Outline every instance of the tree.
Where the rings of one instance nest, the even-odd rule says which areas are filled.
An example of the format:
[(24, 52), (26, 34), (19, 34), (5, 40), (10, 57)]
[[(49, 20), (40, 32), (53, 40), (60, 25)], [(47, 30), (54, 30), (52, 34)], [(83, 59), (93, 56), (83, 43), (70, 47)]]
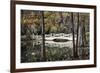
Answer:
[(74, 24), (73, 17), (73, 13), (71, 13), (71, 16), (72, 20), (71, 18), (72, 26), (72, 32), (73, 38), (72, 36), (73, 40), (73, 51), (74, 59), (76, 57), (76, 53), (75, 46), (75, 42), (74, 29)]
[[(43, 40), (42, 43), (44, 44), (45, 43), (44, 40), (45, 42), (44, 36), (45, 38), (44, 31), (44, 13), (45, 12), (41, 11), (41, 19), (42, 31)], [(41, 49), (42, 55), (41, 53), (42, 57), (42, 60), (45, 61), (46, 61), (46, 53), (45, 46), (43, 45), (43, 47)]]
[(79, 36), (79, 13), (77, 13), (77, 19), (78, 17), (77, 24), (77, 33), (76, 44), (76, 53), (77, 55), (76, 56), (78, 57), (78, 48), (79, 44), (78, 46)]

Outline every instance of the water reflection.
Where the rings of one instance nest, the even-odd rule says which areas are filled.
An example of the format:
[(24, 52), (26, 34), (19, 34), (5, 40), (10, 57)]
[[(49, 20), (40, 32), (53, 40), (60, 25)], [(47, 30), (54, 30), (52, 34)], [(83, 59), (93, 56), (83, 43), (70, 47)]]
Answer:
[(21, 44), (21, 62), (36, 62), (41, 61), (41, 53), (40, 55), (41, 51), (42, 44), (38, 42), (30, 41), (22, 41)]
[[(82, 47), (78, 48), (78, 57), (75, 59), (73, 54), (72, 41), (64, 42), (57, 42), (49, 41), (45, 41), (45, 51), (46, 57), (45, 61), (55, 61), (70, 60), (75, 60), (73, 59), (78, 60), (84, 60), (89, 59), (89, 47)], [(43, 45), (42, 47), (42, 41), (22, 41), (21, 44), (21, 61), (22, 63), (29, 62), (39, 62), (44, 61), (43, 58), (43, 47), (42, 49)]]

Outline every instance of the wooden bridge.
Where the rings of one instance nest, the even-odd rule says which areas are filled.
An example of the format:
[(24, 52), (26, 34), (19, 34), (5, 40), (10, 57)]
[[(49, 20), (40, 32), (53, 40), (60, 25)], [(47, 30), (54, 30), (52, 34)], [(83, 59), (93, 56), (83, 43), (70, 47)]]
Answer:
[[(58, 33), (60, 34), (46, 34), (45, 36), (45, 40), (51, 41), (55, 39), (65, 39), (70, 41), (74, 40), (72, 38), (72, 34)], [(76, 40), (76, 37), (75, 38)]]
[[(70, 41), (74, 40), (72, 38), (72, 34), (59, 33), (59, 34), (52, 33), (50, 34), (45, 34), (45, 40), (48, 41), (53, 41), (55, 39), (65, 39)], [(42, 36), (38, 35), (32, 35), (32, 37), (38, 40), (42, 39)], [(75, 39), (76, 41), (76, 37), (75, 35)]]
[[(63, 39), (71, 41), (73, 40), (72, 37), (73, 37), (72, 34), (59, 33), (59, 34), (52, 33), (50, 34), (45, 34), (45, 40), (48, 41), (53, 41), (55, 39)], [(33, 35), (35, 34), (31, 35), (32, 39), (36, 39), (38, 42), (38, 40), (42, 40), (42, 36), (40, 35)], [(28, 36), (24, 35), (20, 37), (23, 39), (28, 38), (26, 37)], [(76, 39), (76, 34), (75, 36), (75, 41)]]

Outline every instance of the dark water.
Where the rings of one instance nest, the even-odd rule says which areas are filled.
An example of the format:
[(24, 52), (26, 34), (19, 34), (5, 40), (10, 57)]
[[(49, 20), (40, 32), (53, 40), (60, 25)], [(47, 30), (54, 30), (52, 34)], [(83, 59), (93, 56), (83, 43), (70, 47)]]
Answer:
[[(78, 57), (76, 58), (74, 58), (73, 52), (73, 48), (69, 47), (67, 47), (67, 46), (62, 44), (60, 45), (61, 44), (57, 45), (58, 44), (54, 45), (49, 43), (48, 46), (46, 43), (45, 46), (45, 59), (46, 57), (45, 61), (58, 61), (71, 60), (69, 61), (74, 60), (84, 60), (89, 59), (89, 47), (82, 47), (78, 48), (77, 53), (78, 53)], [(40, 62), (44, 61), (43, 58), (44, 58), (43, 55), (43, 50), (41, 41), (38, 42), (34, 41), (22, 41), (21, 44), (21, 61), (22, 63), (33, 62)]]

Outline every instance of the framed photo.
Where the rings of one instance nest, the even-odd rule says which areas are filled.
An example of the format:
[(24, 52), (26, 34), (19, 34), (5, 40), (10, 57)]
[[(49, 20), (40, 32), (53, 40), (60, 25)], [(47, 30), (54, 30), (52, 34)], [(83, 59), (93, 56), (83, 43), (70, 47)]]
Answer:
[(11, 1), (11, 72), (17, 72), (34, 71), (49, 70), (66, 69), (79, 68), (96, 67), (96, 6), (92, 5), (84, 5), (70, 4), (50, 3), (21, 1)]

